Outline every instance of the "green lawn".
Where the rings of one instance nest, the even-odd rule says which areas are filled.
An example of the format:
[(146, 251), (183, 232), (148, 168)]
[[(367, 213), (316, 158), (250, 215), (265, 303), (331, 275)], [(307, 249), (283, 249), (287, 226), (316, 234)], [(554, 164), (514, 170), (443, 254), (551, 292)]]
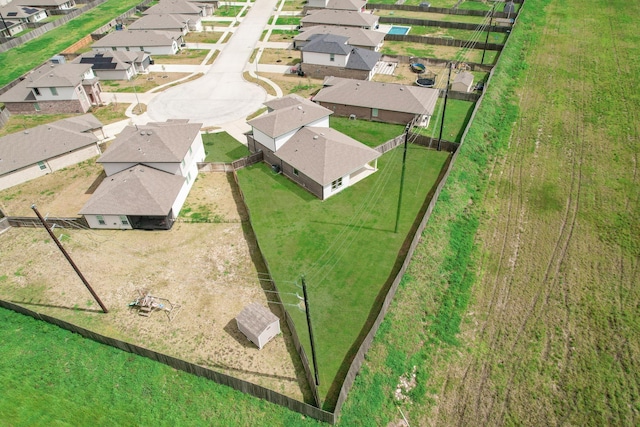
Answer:
[(203, 134), (202, 137), (206, 154), (205, 162), (222, 162), (229, 163), (249, 155), (247, 147), (240, 143), (234, 138), (226, 132), (219, 132), (217, 133), (211, 133)]
[[(472, 114), (475, 103), (467, 101), (448, 99), (445, 114), (442, 139), (454, 142), (460, 142), (464, 130)], [(443, 98), (439, 98), (436, 104), (435, 112), (427, 128), (419, 128), (419, 133), (433, 137), (438, 137), (440, 128), (442, 113), (444, 102)]]
[[(408, 35), (416, 35), (433, 37), (450, 38), (462, 40), (472, 40), (484, 43), (486, 36), (486, 31), (479, 35), (475, 31), (469, 30), (465, 30), (432, 26), (412, 26)], [(508, 33), (501, 33), (493, 32), (489, 34), (489, 43), (504, 44), (508, 36)]]
[(244, 6), (230, 6), (224, 5), (226, 6), (222, 6), (215, 10), (214, 15), (214, 16), (225, 17), (235, 17), (239, 14), (243, 7)]
[(387, 141), (396, 137), (404, 132), (405, 125), (383, 123), (364, 120), (351, 120), (346, 117), (340, 117), (330, 116), (330, 126), (335, 129), (345, 134), (370, 147), (375, 147), (382, 144)]
[(279, 16), (275, 24), (276, 25), (299, 25), (302, 18), (303, 17), (297, 16)]
[[(301, 290), (294, 282), (299, 282), (302, 274), (306, 275), (317, 345), (322, 397), (331, 400), (335, 395), (326, 396), (331, 387), (339, 386), (336, 376), (352, 346), (360, 334), (378, 294), (390, 276), (399, 251), (409, 230), (429, 191), (434, 184), (449, 154), (411, 145), (408, 150), (406, 179), (398, 234), (394, 232), (402, 158), (402, 148), (396, 148), (378, 159), (378, 171), (362, 181), (325, 201), (320, 200), (282, 175), (275, 174), (263, 163), (238, 171), (239, 181), (252, 215), (252, 223), (262, 250), (286, 304), (296, 304), (300, 301), (293, 295)], [(298, 333), (310, 354), (304, 311), (291, 306), (286, 306), (296, 323)]]
[[(139, 356), (133, 355), (112, 347), (99, 344), (49, 324), (0, 308), (0, 381), (3, 385), (0, 413), (3, 425), (107, 426), (118, 425), (159, 425), (163, 426), (190, 425), (226, 426), (257, 425), (281, 426), (304, 425), (320, 425), (312, 419), (302, 420), (300, 414), (249, 396), (209, 380), (191, 375)], [(252, 411), (238, 410), (250, 406)]]
[(138, 4), (140, 0), (110, 0), (74, 19), (64, 25), (46, 33), (36, 39), (14, 48), (0, 54), (0, 88), (28, 71), (41, 64), (56, 54), (68, 47), (81, 38)]

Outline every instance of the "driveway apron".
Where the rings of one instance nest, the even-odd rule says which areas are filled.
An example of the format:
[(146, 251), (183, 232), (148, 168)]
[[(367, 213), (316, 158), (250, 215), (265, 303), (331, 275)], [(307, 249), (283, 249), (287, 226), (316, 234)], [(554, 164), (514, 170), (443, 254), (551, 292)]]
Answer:
[(265, 90), (256, 84), (245, 81), (241, 75), (276, 5), (278, 0), (258, 0), (253, 5), (209, 70), (204, 76), (194, 81), (171, 88), (157, 95), (147, 106), (147, 115), (151, 121), (164, 121), (168, 119), (188, 119), (192, 122), (203, 123), (204, 126), (218, 126), (247, 116), (259, 109), (267, 98)]

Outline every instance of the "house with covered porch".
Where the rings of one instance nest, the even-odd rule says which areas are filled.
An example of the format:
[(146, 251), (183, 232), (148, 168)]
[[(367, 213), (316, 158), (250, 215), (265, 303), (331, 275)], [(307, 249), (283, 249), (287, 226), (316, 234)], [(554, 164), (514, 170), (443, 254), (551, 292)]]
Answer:
[(91, 228), (110, 229), (170, 229), (175, 221), (198, 174), (197, 163), (204, 160), (205, 154), (200, 130), (202, 123), (188, 123), (188, 120), (170, 120), (162, 123), (152, 123), (142, 126), (127, 126), (117, 137), (110, 147), (97, 161), (103, 166), (106, 176), (91, 197), (80, 211)]
[(322, 200), (334, 195), (365, 178), (376, 171), (379, 152), (329, 127), (330, 110), (298, 96), (289, 96), (278, 100), (271, 101), (266, 104), (270, 112), (248, 122), (253, 131), (247, 134), (249, 151), (254, 152), (262, 152), (266, 163)]

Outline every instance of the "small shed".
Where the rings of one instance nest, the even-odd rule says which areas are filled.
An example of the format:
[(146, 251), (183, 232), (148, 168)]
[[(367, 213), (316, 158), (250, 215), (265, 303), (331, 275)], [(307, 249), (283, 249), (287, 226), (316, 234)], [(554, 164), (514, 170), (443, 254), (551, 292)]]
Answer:
[(268, 309), (258, 303), (252, 303), (247, 306), (237, 315), (236, 320), (238, 328), (247, 338), (261, 349), (273, 338), (280, 333), (279, 318)]
[(470, 73), (466, 71), (458, 73), (451, 85), (451, 90), (455, 91), (464, 92), (470, 92), (473, 84), (474, 76)]

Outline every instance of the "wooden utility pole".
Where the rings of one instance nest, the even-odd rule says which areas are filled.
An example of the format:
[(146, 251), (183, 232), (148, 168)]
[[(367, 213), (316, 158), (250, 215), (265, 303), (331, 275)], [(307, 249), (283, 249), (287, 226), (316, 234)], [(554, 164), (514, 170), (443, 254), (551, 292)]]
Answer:
[(102, 309), (104, 313), (108, 313), (108, 310), (97, 295), (85, 278), (69, 255), (51, 229), (47, 223), (41, 215), (34, 204), (31, 207), (36, 214), (38, 218), (45, 228), (50, 236), (54, 241), (74, 270)]
[(316, 386), (320, 386), (319, 380), (318, 367), (315, 348), (315, 343), (313, 334), (310, 314), (308, 297), (305, 279), (303, 275), (302, 280), (303, 293), (304, 297), (305, 309), (311, 346), (312, 357), (314, 368), (315, 382)]
[(492, 19), (496, 3), (494, 3), (491, 12), (489, 25), (487, 29), (487, 32), (481, 60), (481, 64), (483, 64), (486, 51), (486, 47), (488, 42), (489, 35), (491, 31), (492, 23)]
[(398, 232), (401, 207), (404, 181), (406, 165), (406, 161), (408, 141), (408, 137), (409, 131), (411, 124), (409, 123), (405, 128), (405, 134), (402, 167), (400, 185), (400, 189), (399, 193), (397, 211), (396, 219), (394, 233)]
[(451, 72), (452, 66), (453, 68), (453, 63), (449, 63), (449, 69), (447, 83), (445, 90), (444, 102), (439, 133), (438, 143), (437, 150), (440, 151), (441, 149), (441, 138), (442, 138), (444, 122), (447, 103), (448, 94), (450, 81)]

